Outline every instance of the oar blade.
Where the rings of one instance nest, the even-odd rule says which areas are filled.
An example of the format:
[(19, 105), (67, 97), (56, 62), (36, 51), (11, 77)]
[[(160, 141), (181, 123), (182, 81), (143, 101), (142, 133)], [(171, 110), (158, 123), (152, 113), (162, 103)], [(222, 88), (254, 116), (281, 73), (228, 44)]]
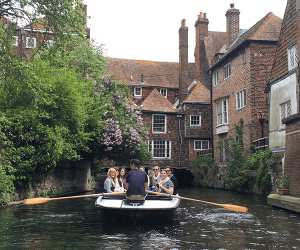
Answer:
[(37, 198), (25, 199), (23, 202), (24, 205), (39, 205), (47, 203), (49, 200), (49, 198), (47, 198), (39, 197), (41, 198)]
[(243, 206), (234, 205), (230, 204), (223, 204), (222, 206), (226, 209), (232, 211), (242, 213), (246, 213), (248, 212), (248, 208)]

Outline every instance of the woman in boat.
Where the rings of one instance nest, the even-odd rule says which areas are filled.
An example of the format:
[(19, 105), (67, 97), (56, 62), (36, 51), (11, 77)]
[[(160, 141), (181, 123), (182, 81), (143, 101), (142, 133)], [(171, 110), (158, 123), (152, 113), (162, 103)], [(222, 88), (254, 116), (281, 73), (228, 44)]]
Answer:
[(114, 192), (116, 187), (116, 170), (114, 168), (110, 168), (107, 173), (107, 177), (104, 183), (104, 188), (105, 192), (110, 193)]
[(162, 193), (173, 194), (174, 190), (174, 185), (173, 183), (168, 176), (167, 173), (166, 169), (161, 169), (160, 175), (160, 179), (158, 185), (158, 191)]
[(123, 188), (125, 189), (126, 185), (126, 169), (125, 168), (121, 168), (120, 172), (119, 179)]
[(113, 191), (118, 192), (124, 192), (125, 189), (124, 188), (123, 182), (122, 182), (120, 177), (121, 177), (120, 173), (120, 169), (116, 167), (115, 166), (116, 174), (115, 182), (116, 186), (115, 184), (115, 190)]

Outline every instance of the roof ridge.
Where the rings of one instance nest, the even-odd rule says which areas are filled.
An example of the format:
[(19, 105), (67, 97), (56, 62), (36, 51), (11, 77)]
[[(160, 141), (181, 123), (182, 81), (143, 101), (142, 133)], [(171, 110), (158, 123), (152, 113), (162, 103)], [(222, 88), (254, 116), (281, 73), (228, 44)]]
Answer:
[(161, 61), (148, 60), (144, 59), (132, 59), (126, 58), (110, 57), (109, 56), (105, 57), (105, 58), (113, 60), (121, 60), (141, 62), (145, 62), (158, 63), (163, 63), (174, 64), (178, 64), (178, 62), (175, 62)]

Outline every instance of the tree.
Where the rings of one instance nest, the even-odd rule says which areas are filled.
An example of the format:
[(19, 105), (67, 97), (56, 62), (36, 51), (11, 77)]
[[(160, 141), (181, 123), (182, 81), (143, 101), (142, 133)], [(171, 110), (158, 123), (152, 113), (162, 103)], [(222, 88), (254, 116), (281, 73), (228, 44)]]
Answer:
[(50, 30), (58, 34), (70, 34), (75, 32), (79, 34), (83, 32), (83, 26), (84, 22), (82, 2), (81, 0), (2, 0), (0, 3), (0, 16), (5, 17), (23, 24), (31, 24), (41, 18), (45, 21), (45, 26)]

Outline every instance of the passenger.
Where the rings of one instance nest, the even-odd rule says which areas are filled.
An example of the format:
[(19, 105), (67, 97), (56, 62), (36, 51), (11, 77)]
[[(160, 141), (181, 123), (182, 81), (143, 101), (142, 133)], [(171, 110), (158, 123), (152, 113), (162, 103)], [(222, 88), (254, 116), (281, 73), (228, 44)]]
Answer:
[(104, 183), (104, 188), (105, 192), (110, 193), (114, 192), (116, 185), (116, 181), (115, 183), (116, 177), (116, 170), (114, 168), (110, 168), (107, 173), (107, 177)]
[(140, 161), (136, 159), (135, 159), (131, 161), (131, 169), (126, 178), (127, 188), (127, 190), (126, 195), (128, 200), (144, 200), (145, 198), (146, 190), (148, 181), (146, 173), (138, 170), (139, 164), (140, 166)]
[(147, 181), (148, 179), (147, 184), (147, 189), (149, 189), (150, 185), (150, 179), (147, 173), (146, 172), (144, 167), (140, 166), (139, 169), (140, 171), (144, 172), (147, 176)]
[(124, 168), (123, 167), (120, 171), (119, 179), (121, 183), (121, 184), (125, 191), (126, 183), (126, 169)]
[(151, 185), (150, 187), (152, 191), (158, 191), (158, 190), (157, 186), (160, 180), (160, 167), (156, 165), (156, 167), (155, 165), (152, 169), (153, 173), (151, 180)]
[(124, 192), (124, 187), (122, 181), (120, 179), (120, 170), (119, 168), (115, 168), (116, 172), (115, 185), (116, 183), (114, 192)]
[(158, 184), (159, 190), (159, 192), (164, 193), (171, 194), (171, 196), (174, 192), (174, 185), (173, 183), (167, 175), (167, 173), (165, 169), (162, 169), (160, 173), (160, 180)]
[(176, 178), (173, 173), (173, 169), (169, 166), (166, 167), (167, 174), (170, 179), (173, 183), (174, 187), (174, 194), (178, 193), (177, 192), (176, 190), (178, 186), (178, 183)]

